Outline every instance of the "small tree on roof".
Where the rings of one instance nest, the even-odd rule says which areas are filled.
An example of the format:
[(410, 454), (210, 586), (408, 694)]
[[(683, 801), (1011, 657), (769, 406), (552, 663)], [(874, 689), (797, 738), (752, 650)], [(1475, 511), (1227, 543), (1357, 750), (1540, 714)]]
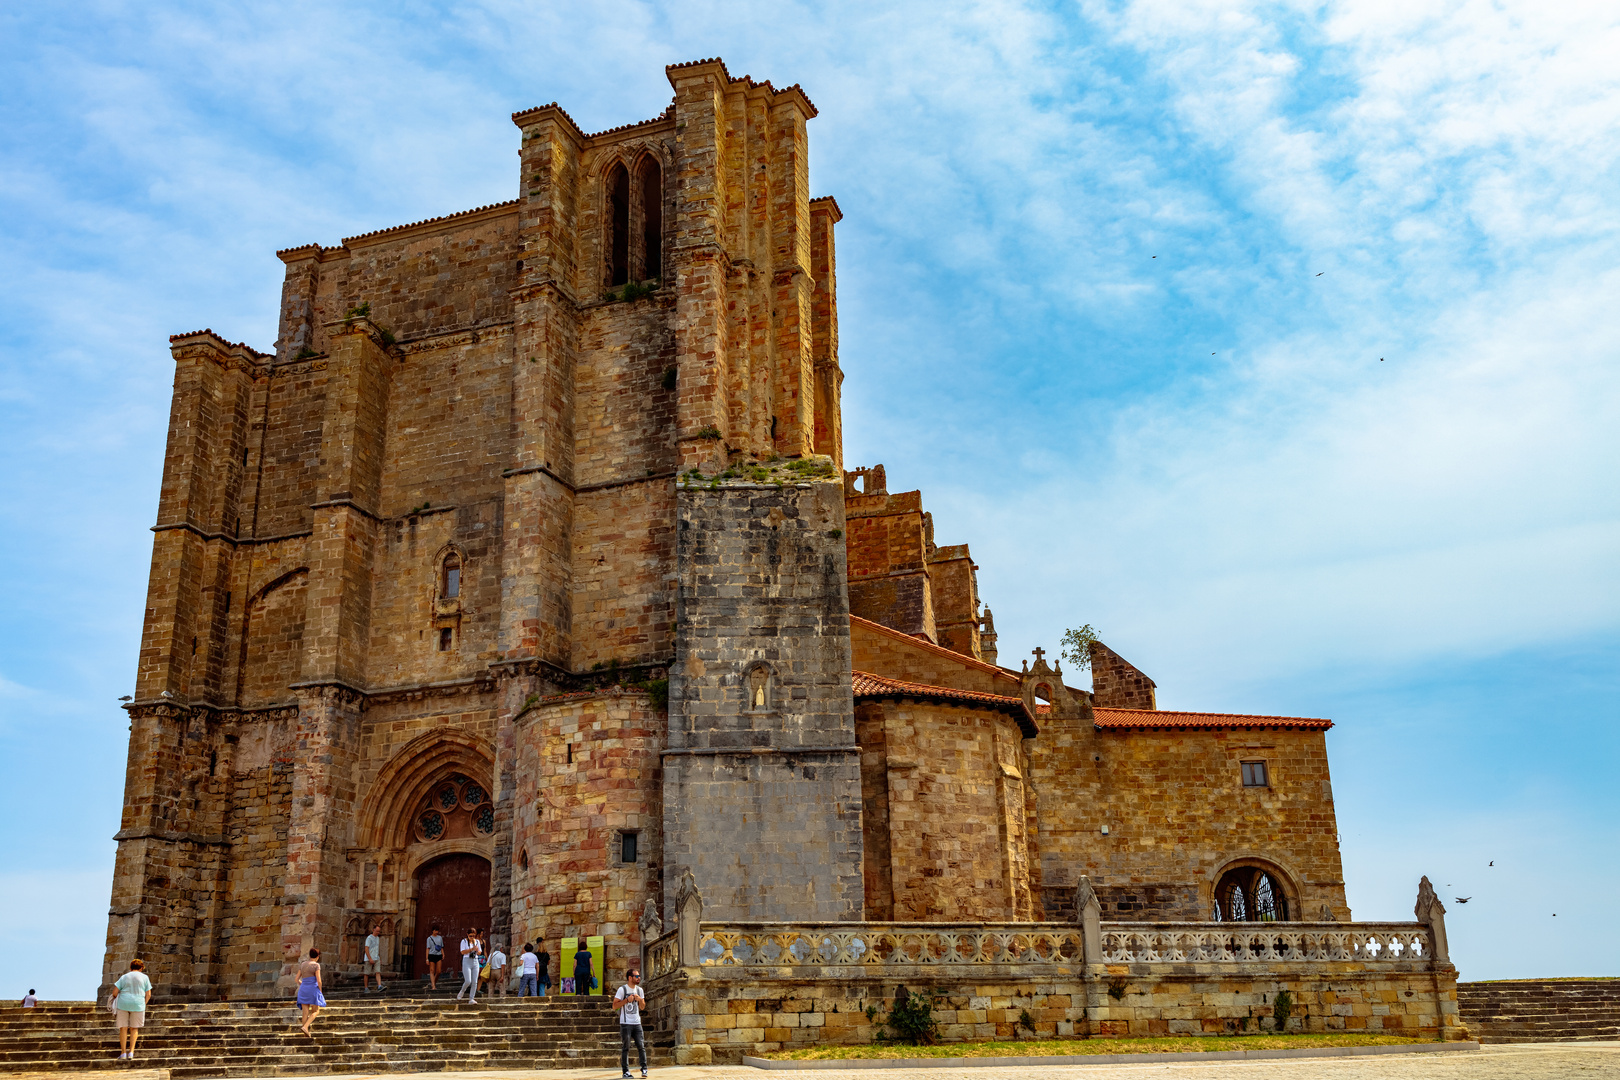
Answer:
[(1079, 628), (1066, 630), (1062, 636), (1060, 655), (1065, 662), (1071, 663), (1073, 670), (1077, 672), (1086, 670), (1090, 665), (1090, 645), (1100, 640), (1090, 623)]

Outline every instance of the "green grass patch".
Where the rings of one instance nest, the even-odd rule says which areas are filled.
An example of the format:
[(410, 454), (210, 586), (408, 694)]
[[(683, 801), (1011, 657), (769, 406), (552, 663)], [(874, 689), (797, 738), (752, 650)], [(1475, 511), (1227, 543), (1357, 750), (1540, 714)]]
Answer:
[(765, 1058), (781, 1060), (923, 1059), (969, 1057), (1082, 1056), (1088, 1055), (1180, 1052), (1195, 1053), (1242, 1050), (1264, 1050), (1413, 1044), (1430, 1040), (1388, 1035), (1324, 1033), (1301, 1034), (1195, 1037), (1058, 1039), (968, 1042), (917, 1046), (886, 1044), (817, 1047), (766, 1053)]

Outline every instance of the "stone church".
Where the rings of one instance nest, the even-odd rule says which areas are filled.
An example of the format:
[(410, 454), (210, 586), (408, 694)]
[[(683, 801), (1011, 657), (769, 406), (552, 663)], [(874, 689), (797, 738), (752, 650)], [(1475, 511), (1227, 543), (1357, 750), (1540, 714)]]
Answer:
[(519, 112), (516, 199), (278, 254), (285, 266), (278, 342), (266, 353), (205, 330), (171, 338), (176, 374), (137, 679), (104, 980), (143, 957), (161, 995), (202, 1000), (284, 995), (296, 957), (316, 945), (337, 974), (352, 970), (369, 924), (383, 921), (390, 965), (420, 973), (429, 924), (486, 926), (511, 943), (601, 934), (611, 969), (638, 955), (647, 914), (668, 914), (688, 873), (714, 918), (806, 921), (1074, 921), (1077, 881), (1087, 874), (1108, 919), (1348, 920), (1322, 720), (1158, 710), (1154, 682), (1105, 645), (1092, 648), (1090, 690), (1070, 686), (1044, 655), (1001, 664), (967, 544), (938, 544), (918, 491), (890, 492), (883, 468), (847, 468), (842, 454), (834, 199), (811, 196), (806, 137), (817, 110), (803, 90), (730, 75), (719, 59), (669, 66), (673, 101), (654, 119), (588, 134), (556, 104)]

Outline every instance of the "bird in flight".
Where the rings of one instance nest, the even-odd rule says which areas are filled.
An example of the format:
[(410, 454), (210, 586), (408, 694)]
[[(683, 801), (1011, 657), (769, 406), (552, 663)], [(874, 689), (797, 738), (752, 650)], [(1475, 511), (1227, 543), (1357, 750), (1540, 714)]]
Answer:
[(1320, 277), (1321, 275), (1322, 277), (1325, 272), (1319, 272), (1316, 276)]
[(1489, 862), (1488, 866), (1493, 867), (1494, 867), (1494, 860), (1490, 862)]
[(1472, 898), (1468, 897), (1466, 898), (1456, 898), (1456, 902), (1459, 904), (1465, 904), (1469, 902)]

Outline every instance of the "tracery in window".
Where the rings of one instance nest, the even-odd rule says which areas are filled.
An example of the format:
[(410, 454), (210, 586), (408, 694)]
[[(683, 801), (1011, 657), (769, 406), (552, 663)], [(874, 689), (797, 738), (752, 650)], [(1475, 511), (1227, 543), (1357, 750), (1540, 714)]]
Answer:
[(460, 773), (451, 773), (430, 787), (412, 821), (414, 837), (420, 842), (487, 836), (493, 834), (495, 823), (494, 807), (487, 790), (482, 784)]
[(1216, 886), (1212, 917), (1213, 921), (1286, 921), (1288, 917), (1286, 894), (1279, 879), (1263, 868), (1252, 866), (1239, 866), (1224, 873)]

